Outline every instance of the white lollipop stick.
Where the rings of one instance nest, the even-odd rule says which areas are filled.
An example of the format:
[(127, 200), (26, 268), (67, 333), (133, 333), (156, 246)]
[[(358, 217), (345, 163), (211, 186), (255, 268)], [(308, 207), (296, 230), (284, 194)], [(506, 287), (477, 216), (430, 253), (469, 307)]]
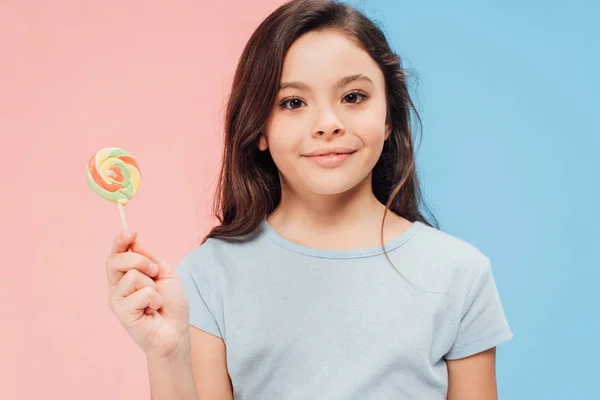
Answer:
[(123, 230), (127, 230), (127, 222), (125, 216), (124, 208), (122, 204), (123, 203), (117, 202), (118, 207), (120, 215), (122, 226)]

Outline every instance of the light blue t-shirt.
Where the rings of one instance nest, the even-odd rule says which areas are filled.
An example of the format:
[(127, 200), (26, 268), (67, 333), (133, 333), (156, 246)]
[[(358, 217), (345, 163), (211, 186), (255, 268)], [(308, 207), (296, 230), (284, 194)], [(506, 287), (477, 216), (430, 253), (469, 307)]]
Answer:
[(226, 345), (228, 369), (236, 400), (284, 400), (446, 399), (448, 379), (445, 359), (463, 358), (493, 347), (512, 338), (491, 270), (489, 259), (471, 244), (417, 221), (405, 233), (385, 244), (389, 257), (402, 276), (388, 262), (381, 247), (351, 250), (321, 250), (297, 244), (279, 236), (264, 219), (260, 228), (239, 242), (212, 238), (186, 255), (177, 269), (190, 301), (190, 324), (223, 339)]

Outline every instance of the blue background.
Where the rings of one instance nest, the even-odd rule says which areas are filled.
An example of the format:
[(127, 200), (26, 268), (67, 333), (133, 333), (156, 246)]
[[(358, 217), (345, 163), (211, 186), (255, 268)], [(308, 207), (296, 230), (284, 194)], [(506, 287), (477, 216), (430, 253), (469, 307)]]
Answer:
[(596, 385), (599, 379), (600, 299), (599, 225), (599, 132), (597, 120), (600, 106), (600, 2), (587, 1), (425, 1), (371, 0), (347, 2), (365, 12), (383, 28), (395, 52), (402, 57), (404, 66), (412, 71), (411, 89), (423, 122), (423, 138), (417, 153), (424, 194), (439, 221), (441, 229), (473, 244), (491, 258), (493, 271), (507, 317), (516, 337), (498, 347), (497, 375), (500, 399), (600, 399)]

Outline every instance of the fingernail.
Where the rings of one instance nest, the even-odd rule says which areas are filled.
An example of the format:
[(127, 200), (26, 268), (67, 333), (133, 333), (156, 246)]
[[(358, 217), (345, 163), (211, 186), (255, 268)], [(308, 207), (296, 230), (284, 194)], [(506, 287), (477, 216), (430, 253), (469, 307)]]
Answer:
[(128, 230), (124, 230), (122, 235), (125, 240), (129, 240), (131, 236), (131, 232)]
[(158, 268), (157, 264), (153, 263), (150, 263), (149, 267), (149, 271), (152, 276), (158, 272)]

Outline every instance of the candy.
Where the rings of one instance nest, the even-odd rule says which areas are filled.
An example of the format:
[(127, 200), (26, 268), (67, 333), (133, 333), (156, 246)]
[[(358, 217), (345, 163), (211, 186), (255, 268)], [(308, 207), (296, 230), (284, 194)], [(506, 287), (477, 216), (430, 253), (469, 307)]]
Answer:
[(126, 224), (124, 216), (123, 206), (136, 195), (139, 189), (141, 176), (138, 164), (128, 152), (122, 149), (113, 147), (109, 147), (100, 150), (92, 156), (88, 163), (87, 174), (87, 178), (88, 184), (93, 191), (101, 197), (118, 204), (124, 228), (126, 228)]
[(141, 175), (139, 167), (136, 162), (129, 153), (122, 149), (113, 147), (100, 150), (89, 160), (87, 177), (88, 183), (91, 189), (102, 198), (125, 205), (136, 195), (139, 189)]

